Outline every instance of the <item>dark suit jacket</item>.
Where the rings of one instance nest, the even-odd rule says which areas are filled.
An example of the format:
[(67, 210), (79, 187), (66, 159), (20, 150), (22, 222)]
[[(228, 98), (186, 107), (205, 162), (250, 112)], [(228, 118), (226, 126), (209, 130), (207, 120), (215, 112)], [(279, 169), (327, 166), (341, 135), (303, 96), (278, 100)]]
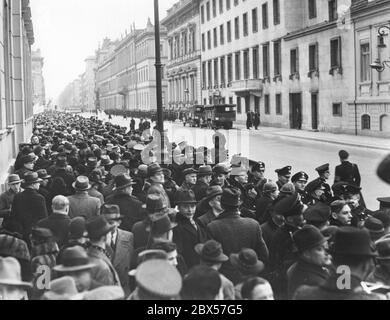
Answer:
[(65, 170), (67, 169), (57, 168), (54, 173), (53, 176), (53, 178), (58, 177), (64, 178), (63, 179), (67, 187), (67, 190), (68, 194), (72, 194), (74, 191), (72, 185), (75, 180), (75, 178), (73, 174), (72, 174)]
[(177, 246), (177, 252), (182, 255), (186, 264), (189, 269), (196, 265), (200, 263), (200, 259), (194, 248), (197, 244), (206, 242), (208, 240), (206, 231), (198, 225), (197, 231), (191, 223), (190, 220), (178, 214), (176, 218), (178, 225), (173, 231), (173, 241)]
[(42, 169), (46, 169), (51, 165), (51, 161), (44, 158), (40, 156), (36, 162), (34, 168), (35, 171)]
[(300, 287), (304, 285), (313, 286), (317, 286), (321, 284), (327, 280), (330, 275), (327, 269), (306, 262), (302, 260), (298, 260), (298, 262), (291, 266), (287, 272), (288, 286), (288, 299), (291, 300), (296, 290)]
[(128, 194), (118, 192), (115, 193), (106, 200), (106, 204), (114, 204), (119, 206), (120, 212), (124, 217), (120, 228), (126, 231), (131, 232), (133, 225), (137, 222), (142, 221), (145, 217), (143, 213), (142, 206), (143, 204), (135, 197)]
[[(276, 234), (280, 227), (275, 224), (272, 219), (269, 219), (268, 222), (265, 223), (261, 225), (262, 235), (264, 240), (266, 244), (269, 249), (273, 248), (274, 244), (274, 239)], [(270, 251), (270, 260), (272, 253), (270, 249)]]
[(222, 245), (224, 254), (229, 256), (230, 254), (239, 252), (244, 248), (253, 249), (257, 254), (259, 259), (265, 263), (268, 262), (268, 255), (269, 257), (268, 249), (263, 239), (261, 229), (259, 223), (253, 219), (241, 217), (238, 211), (234, 212), (226, 211), (208, 225), (207, 229), (211, 238), (221, 243)]
[(45, 200), (46, 199), (35, 190), (27, 189), (21, 193), (17, 194), (14, 199), (11, 214), (11, 218), (15, 219), (16, 222), (20, 224), (23, 230), (23, 235), (26, 240), (31, 233), (32, 227), (36, 225), (40, 221), (48, 216)]
[(49, 217), (38, 222), (38, 226), (44, 228), (50, 229), (52, 232), (58, 245), (60, 248), (68, 242), (69, 225), (71, 221), (70, 217), (67, 215), (58, 214), (53, 213)]
[[(263, 239), (261, 229), (259, 224), (256, 220), (249, 218), (242, 218), (239, 211), (226, 211), (208, 225), (207, 229), (210, 237), (220, 243), (221, 243), (223, 249), (223, 253), (229, 257), (233, 253), (239, 253), (244, 248), (253, 249), (257, 254), (259, 259), (267, 265), (269, 253), (268, 249)], [(229, 261), (224, 263), (220, 272), (222, 273), (236, 285), (240, 278), (240, 276), (238, 272)]]
[(201, 181), (198, 180), (196, 184), (193, 188), (192, 190), (194, 191), (195, 195), (197, 201), (199, 201), (205, 197), (206, 196), (206, 192), (209, 186), (205, 182)]
[(265, 223), (268, 219), (270, 215), (270, 211), (273, 203), (273, 201), (269, 196), (265, 195), (259, 198), (256, 202), (256, 219), (260, 224)]
[(216, 217), (212, 211), (213, 210), (210, 210), (205, 213), (205, 214), (201, 216), (197, 219), (196, 220), (199, 225), (205, 230), (207, 230), (207, 225), (216, 219)]
[(382, 300), (379, 296), (375, 294), (369, 294), (364, 292), (360, 284), (362, 280), (353, 275), (351, 277), (351, 289), (343, 289), (341, 290), (337, 288), (337, 280), (340, 275), (332, 275), (322, 284), (318, 286), (302, 286), (297, 289), (293, 297), (293, 300)]
[(361, 182), (361, 178), (359, 170), (357, 165), (353, 164), (348, 161), (344, 161), (341, 165), (337, 166), (335, 170), (335, 183), (342, 181), (345, 182), (355, 185), (360, 187)]
[(146, 230), (147, 225), (148, 226), (148, 220), (144, 220), (139, 222), (135, 223), (132, 229), (132, 232), (134, 236), (134, 249), (137, 249), (142, 247), (146, 247), (148, 243), (150, 233)]

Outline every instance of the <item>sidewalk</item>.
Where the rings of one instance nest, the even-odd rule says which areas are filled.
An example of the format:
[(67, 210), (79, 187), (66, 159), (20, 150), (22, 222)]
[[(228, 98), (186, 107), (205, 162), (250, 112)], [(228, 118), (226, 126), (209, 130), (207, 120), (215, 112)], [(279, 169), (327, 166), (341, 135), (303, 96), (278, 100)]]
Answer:
[[(339, 134), (324, 132), (317, 132), (302, 130), (298, 130), (270, 127), (262, 127), (260, 126), (258, 131), (251, 129), (252, 134), (281, 136), (291, 138), (321, 142), (349, 146), (373, 149), (389, 151), (390, 153), (390, 138), (382, 138), (366, 136), (357, 136), (345, 134)], [(240, 130), (247, 130), (246, 125), (237, 123), (236, 122), (235, 127)]]

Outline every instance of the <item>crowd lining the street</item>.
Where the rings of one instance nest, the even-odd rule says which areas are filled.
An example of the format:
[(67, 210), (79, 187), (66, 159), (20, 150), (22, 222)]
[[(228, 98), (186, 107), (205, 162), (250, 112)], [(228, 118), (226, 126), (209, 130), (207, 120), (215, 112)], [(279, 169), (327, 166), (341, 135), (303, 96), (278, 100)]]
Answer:
[[(340, 165), (334, 169), (334, 178), (330, 183), (331, 171), (329, 164), (313, 164), (319, 177), (310, 177), (304, 172), (297, 172), (288, 164), (274, 173), (266, 171), (268, 165), (256, 159), (246, 159), (239, 156), (227, 157), (227, 150), (221, 150), (223, 136), (217, 131), (213, 137), (214, 149), (196, 148), (183, 141), (166, 142), (166, 150), (158, 153), (159, 142), (149, 149), (158, 135), (149, 120), (141, 121), (136, 129), (135, 120), (131, 119), (130, 130), (94, 117), (89, 118), (57, 112), (36, 115), (31, 143), (21, 144), (14, 166), (14, 173), (8, 176), (7, 191), (0, 195), (0, 296), (9, 300), (165, 300), (172, 299), (195, 300), (383, 300), (390, 288), (390, 198), (379, 199), (377, 212), (368, 210), (363, 199), (358, 165), (349, 161), (350, 154), (344, 150), (339, 151)], [(377, 174), (390, 185), (390, 156), (380, 164)], [(345, 286), (340, 286), (340, 275), (349, 278)]]

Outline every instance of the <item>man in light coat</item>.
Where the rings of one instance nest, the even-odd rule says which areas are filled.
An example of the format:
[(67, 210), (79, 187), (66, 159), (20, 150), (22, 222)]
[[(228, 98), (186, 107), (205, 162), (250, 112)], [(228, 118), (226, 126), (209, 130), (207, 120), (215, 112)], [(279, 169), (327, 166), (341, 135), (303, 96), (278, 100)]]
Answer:
[(88, 195), (88, 191), (91, 187), (90, 183), (88, 178), (84, 176), (79, 176), (73, 184), (72, 187), (76, 190), (76, 194), (68, 197), (70, 205), (69, 214), (70, 218), (74, 218), (80, 216), (84, 216), (88, 220), (99, 215), (100, 209), (101, 204), (99, 199), (92, 197)]

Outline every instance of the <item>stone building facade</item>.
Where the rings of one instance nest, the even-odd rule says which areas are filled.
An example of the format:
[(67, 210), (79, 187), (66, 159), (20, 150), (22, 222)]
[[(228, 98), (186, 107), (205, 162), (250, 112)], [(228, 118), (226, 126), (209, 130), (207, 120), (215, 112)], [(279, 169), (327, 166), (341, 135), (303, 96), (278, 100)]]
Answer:
[[(355, 57), (354, 61), (356, 73), (355, 90), (355, 98), (348, 101), (348, 112), (351, 116), (348, 125), (350, 132), (355, 125), (359, 134), (390, 137), (390, 68), (386, 66), (380, 73), (369, 66), (376, 61), (382, 62), (390, 59), (390, 37), (389, 33), (390, 23), (390, 1), (382, 1), (352, 0), (351, 15), (354, 27)], [(383, 30), (385, 33), (382, 39), (379, 37), (378, 30), (382, 26), (387, 26)]]
[[(98, 96), (99, 106), (102, 110), (132, 110), (153, 111), (157, 109), (156, 92), (155, 49), (154, 27), (149, 19), (145, 29), (132, 29), (129, 34), (108, 49), (108, 51), (112, 51), (101, 58), (99, 54), (97, 58), (96, 77), (96, 91)], [(167, 48), (166, 37), (167, 33), (165, 29), (161, 27), (161, 43), (160, 47), (162, 64), (166, 66), (167, 58)], [(164, 78), (162, 82), (163, 102), (166, 108), (168, 83)]]
[(168, 83), (168, 108), (177, 112), (182, 111), (193, 105), (201, 104), (201, 65), (200, 30), (199, 0), (192, 1), (190, 0), (181, 0), (168, 10), (166, 18), (161, 22), (167, 29), (167, 39), (169, 52), (168, 55), (168, 61), (166, 67), (166, 75)]
[(29, 141), (32, 134), (33, 124), (33, 94), (32, 71), (32, 56), (31, 47), (34, 42), (34, 33), (30, 6), (28, 0), (3, 0), (0, 9), (0, 15), (1, 23), (3, 27), (0, 31), (0, 97), (1, 101), (0, 108), (0, 147), (2, 151), (0, 159), (0, 182), (3, 191), (5, 187), (2, 183), (6, 181), (8, 174), (13, 170), (12, 166), (19, 150), (18, 147), (20, 143)]

